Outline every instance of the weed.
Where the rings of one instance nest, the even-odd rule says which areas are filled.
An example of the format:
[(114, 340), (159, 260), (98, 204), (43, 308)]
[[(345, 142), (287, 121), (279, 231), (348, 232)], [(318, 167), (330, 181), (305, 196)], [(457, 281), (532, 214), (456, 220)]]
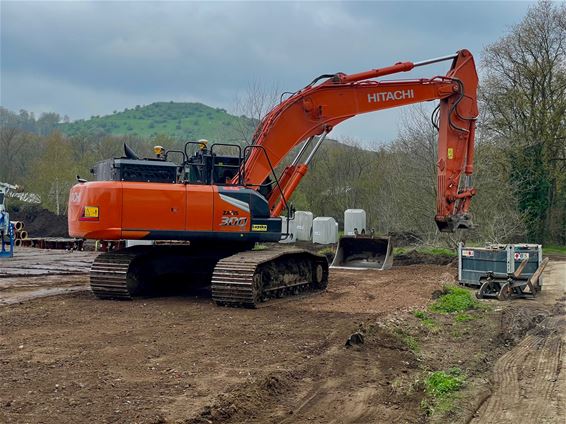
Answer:
[(479, 303), (467, 289), (455, 286), (444, 286), (444, 294), (431, 305), (429, 309), (434, 312), (445, 313), (464, 312), (473, 309), (478, 309)]
[(267, 245), (259, 243), (256, 243), (252, 250), (257, 251), (259, 251), (267, 249), (268, 247)]
[(459, 322), (463, 322), (470, 321), (474, 319), (474, 317), (466, 313), (462, 312), (459, 313), (455, 315), (455, 321)]
[(421, 402), (421, 408), (426, 411), (427, 415), (441, 415), (453, 411), (454, 407), (454, 402), (457, 398), (457, 392), (462, 388), (466, 381), (466, 377), (459, 368), (452, 368), (447, 371), (438, 371), (430, 373), (424, 383), (426, 393), (428, 397)]
[(420, 319), (423, 320), (428, 318), (428, 316), (424, 311), (418, 310), (414, 312), (414, 315), (415, 317)]
[(335, 249), (332, 247), (326, 247), (318, 251), (318, 254), (325, 255), (331, 254), (334, 255), (335, 253)]
[(419, 319), (420, 319), (422, 324), (426, 327), (433, 332), (437, 332), (439, 329), (437, 324), (436, 321), (425, 312), (420, 310), (418, 310), (414, 312), (414, 316)]
[(425, 381), (425, 392), (429, 395), (436, 399), (444, 397), (451, 393), (459, 390), (464, 384), (466, 377), (459, 368), (455, 367), (448, 370), (448, 372), (440, 371), (432, 372)]
[(411, 335), (406, 333), (401, 329), (396, 329), (396, 333), (398, 337), (405, 346), (412, 352), (416, 354), (420, 352), (420, 347), (417, 340)]
[(440, 247), (420, 246), (416, 247), (402, 247), (394, 248), (393, 251), (394, 255), (401, 255), (409, 253), (411, 251), (415, 251), (418, 253), (431, 255), (456, 257), (457, 255), (456, 251), (452, 249)]

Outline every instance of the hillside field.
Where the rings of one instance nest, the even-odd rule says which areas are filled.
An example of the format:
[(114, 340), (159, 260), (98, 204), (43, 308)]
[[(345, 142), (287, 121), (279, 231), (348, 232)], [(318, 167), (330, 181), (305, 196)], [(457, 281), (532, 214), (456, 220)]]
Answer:
[(60, 128), (64, 134), (71, 135), (101, 133), (112, 135), (131, 135), (145, 137), (157, 136), (161, 134), (174, 137), (181, 137), (191, 139), (206, 138), (230, 142), (241, 141), (255, 126), (254, 121), (246, 116), (237, 117), (220, 108), (215, 108), (199, 103), (156, 102), (145, 106), (137, 106), (120, 112), (116, 111), (112, 115), (100, 116), (94, 116), (87, 120), (79, 120), (69, 123), (60, 124)]

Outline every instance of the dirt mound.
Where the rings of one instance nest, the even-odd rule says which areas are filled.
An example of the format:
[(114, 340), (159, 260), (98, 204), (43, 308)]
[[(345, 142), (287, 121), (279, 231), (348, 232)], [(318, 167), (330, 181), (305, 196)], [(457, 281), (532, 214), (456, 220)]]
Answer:
[(543, 307), (531, 307), (529, 308), (508, 308), (503, 311), (501, 316), (500, 325), (501, 330), (498, 336), (499, 340), (504, 344), (513, 346), (523, 339), (526, 333), (536, 327), (548, 317), (549, 311)]
[(419, 252), (415, 250), (411, 250), (404, 253), (400, 254), (394, 256), (394, 266), (402, 266), (420, 264), (443, 265), (448, 265), (458, 260), (454, 257), (449, 255), (431, 254)]
[(386, 235), (390, 237), (390, 240), (394, 247), (406, 247), (421, 243), (422, 241), (420, 237), (416, 233), (410, 232), (390, 232)]
[(9, 211), (11, 220), (24, 221), (25, 229), (28, 233), (29, 237), (68, 237), (68, 232), (67, 217), (63, 215), (59, 216), (48, 210), (35, 205), (31, 206), (27, 205), (21, 207), (15, 206)]

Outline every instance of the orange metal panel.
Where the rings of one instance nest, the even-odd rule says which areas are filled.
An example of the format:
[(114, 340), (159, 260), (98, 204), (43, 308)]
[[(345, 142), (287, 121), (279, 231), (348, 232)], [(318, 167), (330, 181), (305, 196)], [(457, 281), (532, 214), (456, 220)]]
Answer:
[[(72, 187), (69, 198), (68, 219), (69, 233), (71, 237), (76, 237), (92, 239), (105, 239), (112, 240), (121, 238), (122, 186), (122, 182), (106, 181), (101, 182), (90, 182), (86, 184), (77, 184)], [(98, 220), (86, 221), (80, 221), (85, 206), (99, 207), (99, 215)]]
[(185, 185), (179, 184), (134, 182), (123, 182), (123, 209), (122, 228), (126, 230), (185, 230), (186, 208), (186, 192)]
[(188, 231), (212, 231), (213, 222), (213, 187), (208, 185), (186, 185), (187, 195), (186, 200), (187, 200), (186, 229)]

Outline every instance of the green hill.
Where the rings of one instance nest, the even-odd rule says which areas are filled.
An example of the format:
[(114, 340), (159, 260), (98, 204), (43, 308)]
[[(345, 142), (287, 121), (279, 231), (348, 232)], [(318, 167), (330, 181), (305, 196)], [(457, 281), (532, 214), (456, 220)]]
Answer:
[(155, 136), (160, 134), (188, 139), (207, 138), (216, 141), (234, 142), (240, 141), (256, 127), (253, 120), (244, 116), (239, 117), (229, 114), (223, 109), (210, 107), (200, 103), (155, 102), (149, 105), (136, 107), (104, 116), (94, 116), (87, 120), (80, 120), (70, 123), (60, 124), (61, 131), (68, 135), (103, 133), (111, 135), (135, 135), (145, 137)]

